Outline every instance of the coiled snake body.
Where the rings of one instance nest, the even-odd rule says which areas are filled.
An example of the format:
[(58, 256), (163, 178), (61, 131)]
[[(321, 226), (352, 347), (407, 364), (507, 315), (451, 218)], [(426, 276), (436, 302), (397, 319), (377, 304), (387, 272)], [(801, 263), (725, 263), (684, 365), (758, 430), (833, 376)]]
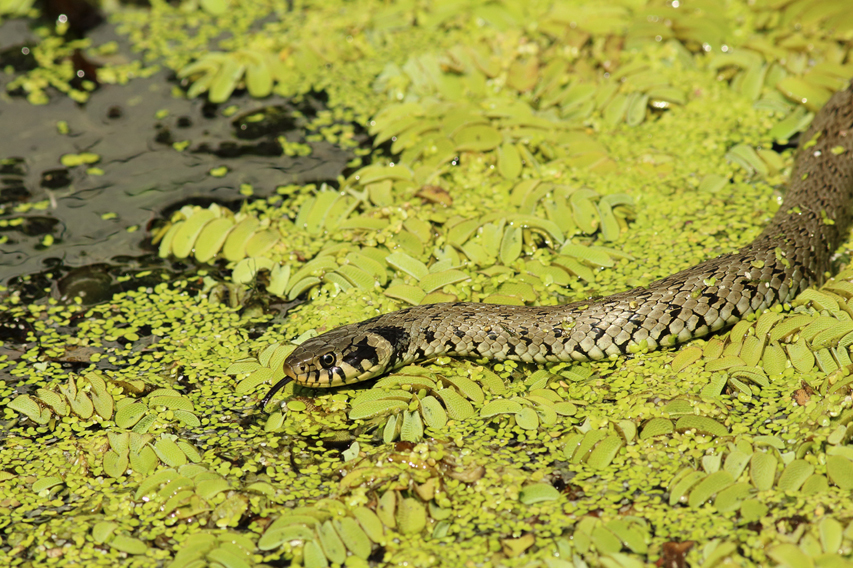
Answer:
[(366, 380), (406, 364), (440, 355), (484, 357), (542, 363), (547, 362), (596, 360), (642, 348), (668, 347), (723, 329), (747, 315), (777, 303), (791, 301), (800, 291), (823, 283), (834, 251), (846, 236), (853, 213), (853, 83), (830, 99), (803, 135), (784, 202), (764, 231), (750, 244), (736, 252), (711, 259), (646, 286), (592, 301), (547, 307), (510, 306), (473, 303), (446, 303), (412, 307), (341, 327), (308, 340), (297, 347), (284, 363), (285, 378), (273, 387), (263, 401), (263, 405), (290, 380), (309, 387), (332, 387)]

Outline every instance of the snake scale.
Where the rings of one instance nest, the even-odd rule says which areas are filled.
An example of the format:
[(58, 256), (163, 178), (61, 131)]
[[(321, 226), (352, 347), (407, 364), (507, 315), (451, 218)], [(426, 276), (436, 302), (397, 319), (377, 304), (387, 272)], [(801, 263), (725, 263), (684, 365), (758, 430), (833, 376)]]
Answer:
[(515, 360), (535, 363), (596, 360), (631, 353), (634, 349), (668, 347), (717, 331), (752, 313), (791, 299), (808, 287), (822, 285), (830, 266), (831, 256), (847, 235), (853, 214), (853, 83), (833, 96), (819, 112), (800, 142), (784, 202), (759, 237), (739, 251), (713, 258), (645, 286), (599, 299), (549, 307), (513, 306), (472, 303), (444, 303), (412, 307), (335, 329), (301, 343), (283, 363), (286, 377), (272, 387), (262, 403), (263, 407), (290, 380), (308, 387), (332, 387), (366, 380), (407, 364), (441, 355), (482, 357), (495, 360)]

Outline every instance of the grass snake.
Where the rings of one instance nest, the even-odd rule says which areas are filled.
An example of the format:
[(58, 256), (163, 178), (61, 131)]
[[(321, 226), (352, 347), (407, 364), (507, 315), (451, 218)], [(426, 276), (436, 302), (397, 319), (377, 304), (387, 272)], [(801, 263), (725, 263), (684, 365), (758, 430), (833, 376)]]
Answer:
[(274, 385), (262, 402), (262, 407), (290, 380), (308, 387), (333, 387), (367, 380), (404, 365), (441, 355), (468, 356), (539, 363), (597, 360), (638, 350), (672, 346), (726, 328), (745, 316), (791, 299), (804, 289), (822, 284), (830, 267), (831, 256), (846, 236), (853, 212), (853, 83), (833, 96), (818, 113), (806, 133), (802, 135), (784, 202), (759, 237), (739, 251), (713, 258), (642, 287), (598, 299), (548, 307), (499, 305), (461, 302), (416, 306), (337, 328), (301, 343), (283, 363), (286, 377)]

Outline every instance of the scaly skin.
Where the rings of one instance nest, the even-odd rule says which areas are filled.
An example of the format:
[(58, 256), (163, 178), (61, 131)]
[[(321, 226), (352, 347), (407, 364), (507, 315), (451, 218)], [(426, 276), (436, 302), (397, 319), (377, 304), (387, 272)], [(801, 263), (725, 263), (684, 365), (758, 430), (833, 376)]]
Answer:
[(648, 285), (593, 301), (548, 307), (507, 306), (471, 303), (447, 303), (413, 307), (338, 328), (304, 342), (284, 362), (285, 379), (276, 384), (262, 402), (263, 406), (290, 380), (309, 387), (332, 387), (367, 380), (407, 364), (441, 355), (469, 356), (537, 362), (597, 360), (638, 350), (672, 346), (728, 327), (747, 315), (792, 299), (808, 287), (821, 285), (830, 266), (830, 259), (848, 231), (853, 213), (853, 85), (831, 97), (803, 136), (784, 203), (763, 232), (754, 241), (737, 252), (711, 259)]

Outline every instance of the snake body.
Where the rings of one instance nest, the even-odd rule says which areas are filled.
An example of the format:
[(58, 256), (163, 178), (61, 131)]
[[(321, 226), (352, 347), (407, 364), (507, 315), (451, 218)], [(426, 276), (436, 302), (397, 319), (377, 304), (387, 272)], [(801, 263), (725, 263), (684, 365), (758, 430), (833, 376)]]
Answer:
[(410, 363), (442, 355), (483, 357), (491, 359), (532, 362), (585, 361), (627, 354), (637, 349), (669, 347), (730, 326), (743, 317), (777, 303), (789, 301), (804, 289), (824, 283), (832, 255), (847, 234), (853, 213), (853, 83), (827, 101), (801, 139), (784, 202), (761, 234), (751, 243), (736, 252), (719, 256), (644, 286), (595, 300), (548, 307), (509, 306), (473, 303), (444, 303), (412, 307), (334, 329), (300, 344), (283, 363), (286, 377), (271, 389), (263, 404), (290, 380), (309, 387), (331, 387), (363, 381)]

